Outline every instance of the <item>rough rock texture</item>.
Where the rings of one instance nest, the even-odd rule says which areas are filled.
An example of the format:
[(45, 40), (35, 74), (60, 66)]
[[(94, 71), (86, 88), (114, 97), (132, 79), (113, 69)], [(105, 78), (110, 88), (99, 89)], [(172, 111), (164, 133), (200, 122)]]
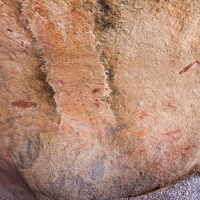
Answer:
[[(195, 200), (200, 199), (200, 174), (198, 173), (189, 178), (189, 179), (182, 181), (182, 182), (175, 185), (174, 186), (167, 189), (165, 190), (164, 188), (163, 190), (154, 192), (149, 194), (131, 198), (128, 199), (131, 200)], [(120, 200), (124, 200), (126, 199), (122, 199)]]
[[(120, 198), (114, 199), (106, 199), (109, 200), (175, 200), (195, 200), (200, 199), (200, 176), (199, 172), (194, 175), (193, 175), (189, 178), (179, 183), (178, 183), (171, 187), (167, 188), (163, 188), (155, 191), (148, 194), (143, 195), (135, 197)], [(0, 194), (0, 200), (19, 200), (21, 199), (14, 197), (8, 198), (2, 197)]]
[(114, 199), (115, 200), (195, 200), (200, 199), (200, 174), (199, 172), (194, 175), (193, 175), (189, 178), (181, 182), (174, 185), (173, 187), (161, 189), (151, 193), (135, 197), (126, 198)]
[[(200, 123), (200, 89), (199, 74), (200, 35), (199, 31), (200, 19), (200, 4), (198, 0), (50, 0), (0, 0), (0, 82), (1, 86), (0, 123), (0, 172), (5, 178), (0, 181), (3, 189), (9, 186), (18, 188), (31, 198), (51, 200), (102, 199), (134, 196), (169, 185), (200, 169), (199, 163), (200, 159), (199, 133)], [(23, 196), (19, 194), (19, 198), (28, 199)]]

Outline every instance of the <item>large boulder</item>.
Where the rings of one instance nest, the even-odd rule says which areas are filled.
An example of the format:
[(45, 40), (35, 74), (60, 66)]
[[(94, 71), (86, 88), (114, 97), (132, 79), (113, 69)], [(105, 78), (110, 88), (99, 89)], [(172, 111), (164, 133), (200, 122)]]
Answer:
[[(189, 1), (181, 0), (50, 0), (0, 0), (0, 82), (1, 86), (0, 123), (0, 171), (6, 171), (5, 179), (12, 187), (20, 187), (29, 197), (20, 197), (26, 199), (34, 198), (50, 200), (54, 199), (85, 200), (115, 198), (139, 195), (171, 184), (200, 169), (200, 131), (200, 83), (199, 79), (200, 67), (200, 34), (199, 30), (200, 22), (200, 4), (198, 0)], [(12, 179), (20, 180), (13, 183)], [(5, 184), (1, 184), (3, 189)]]

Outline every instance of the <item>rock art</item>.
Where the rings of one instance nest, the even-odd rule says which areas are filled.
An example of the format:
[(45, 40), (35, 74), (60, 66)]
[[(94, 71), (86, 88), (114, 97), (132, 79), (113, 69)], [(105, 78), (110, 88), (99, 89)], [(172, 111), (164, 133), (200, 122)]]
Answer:
[(20, 199), (72, 200), (103, 200), (111, 198), (131, 197), (149, 192), (175, 183), (200, 170), (200, 131), (200, 83), (199, 79), (200, 67), (200, 35), (199, 31), (200, 19), (200, 4), (198, 0), (190, 1), (178, 0), (49, 0), (0, 0), (0, 79), (1, 91), (0, 98), (0, 192), (6, 197), (14, 196)]

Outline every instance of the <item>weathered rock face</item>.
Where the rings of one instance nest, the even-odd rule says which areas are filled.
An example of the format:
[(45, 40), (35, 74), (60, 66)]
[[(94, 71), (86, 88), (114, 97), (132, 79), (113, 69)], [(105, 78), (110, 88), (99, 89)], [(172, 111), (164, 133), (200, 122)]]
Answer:
[(200, 102), (200, 84), (199, 79), (200, 67), (200, 35), (199, 31), (200, 19), (199, 13), (200, 5), (199, 1), (171, 0), (166, 1), (152, 0), (51, 0), (47, 1), (35, 0), (0, 0), (0, 23), (1, 27), (0, 36), (0, 82), (1, 86), (0, 139), (1, 143), (0, 166), (0, 171), (5, 177), (3, 182), (14, 187), (18, 187), (29, 196), (28, 199), (105, 199), (138, 195), (172, 183), (199, 169), (200, 153), (199, 143), (200, 139)]

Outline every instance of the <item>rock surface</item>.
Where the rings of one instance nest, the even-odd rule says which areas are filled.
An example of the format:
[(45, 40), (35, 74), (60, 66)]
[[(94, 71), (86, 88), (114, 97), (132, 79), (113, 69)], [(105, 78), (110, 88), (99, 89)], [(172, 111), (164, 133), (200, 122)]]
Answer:
[(177, 184), (172, 187), (168, 188), (169, 189), (159, 191), (145, 195), (139, 196), (134, 198), (129, 198), (129, 200), (175, 200), (173, 199), (180, 200), (195, 200), (200, 199), (200, 174), (198, 173), (188, 178), (190, 179), (185, 180), (180, 183)]
[(148, 194), (135, 197), (126, 198), (114, 199), (117, 200), (175, 200), (195, 200), (200, 199), (200, 176), (199, 172), (194, 175), (193, 175), (189, 178), (181, 182), (176, 184), (172, 187), (165, 189), (167, 188), (161, 189), (159, 190)]
[[(171, 187), (166, 189), (166, 188), (161, 189), (151, 193), (135, 197), (122, 198), (114, 199), (106, 199), (109, 200), (175, 200), (173, 199), (180, 200), (195, 200), (200, 199), (200, 176), (199, 172), (194, 175), (193, 175), (189, 178), (179, 183), (178, 183)], [(0, 194), (0, 200), (19, 200), (22, 198), (17, 198), (16, 195), (14, 195), (10, 198), (8, 198), (2, 197)]]
[[(0, 180), (2, 188), (15, 187), (31, 198), (51, 200), (63, 199), (103, 199), (133, 196), (157, 189), (173, 183), (200, 169), (199, 163), (200, 157), (199, 133), (200, 123), (200, 111), (199, 107), (200, 91), (199, 73), (200, 35), (199, 31), (200, 19), (199, 13), (200, 5), (199, 1), (171, 0), (53, 0), (46, 1), (42, 0), (0, 0), (0, 26), (0, 82), (1, 86), (0, 123), (0, 172), (4, 178)], [(21, 199), (28, 199), (21, 194)]]

